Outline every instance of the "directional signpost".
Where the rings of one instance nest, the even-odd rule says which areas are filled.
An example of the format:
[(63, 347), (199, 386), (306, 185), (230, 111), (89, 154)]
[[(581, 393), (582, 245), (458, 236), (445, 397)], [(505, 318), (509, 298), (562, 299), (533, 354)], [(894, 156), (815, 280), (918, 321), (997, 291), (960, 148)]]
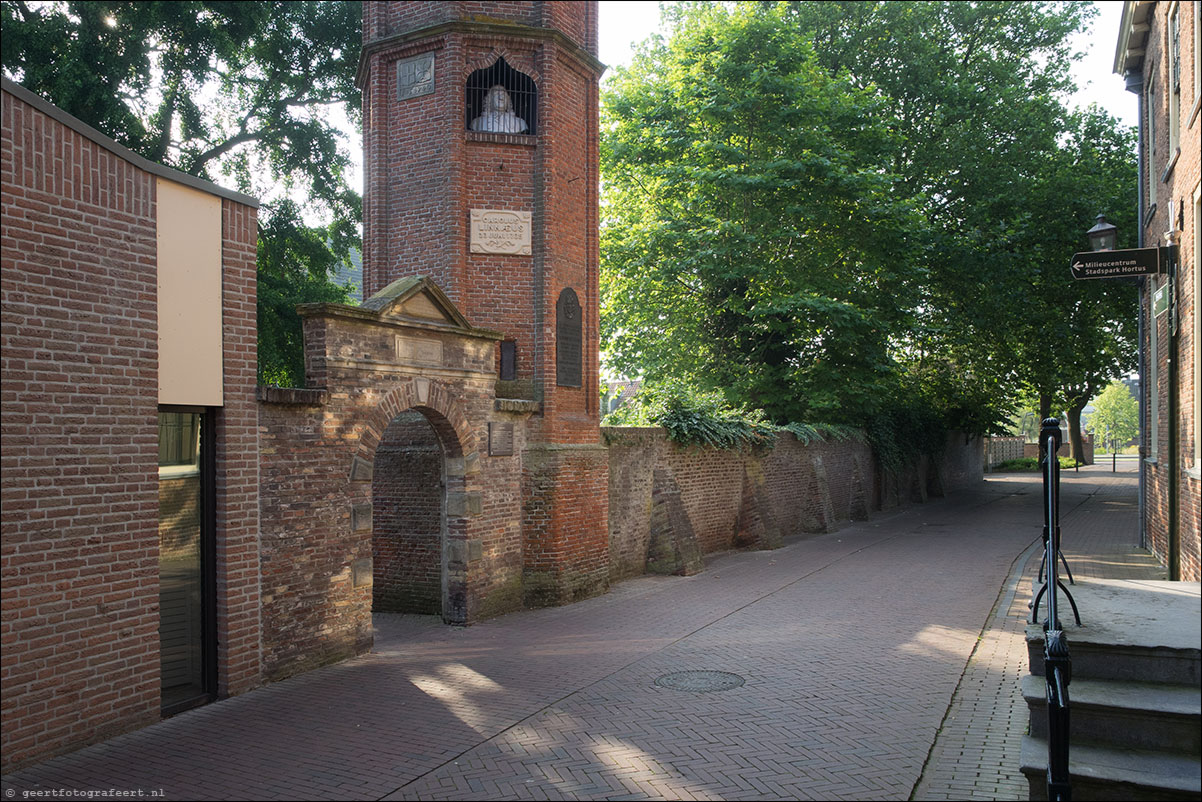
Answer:
[(1162, 273), (1162, 252), (1168, 249), (1155, 247), (1133, 249), (1080, 252), (1073, 256), (1070, 266), (1074, 279), (1090, 279), (1113, 278), (1155, 274)]

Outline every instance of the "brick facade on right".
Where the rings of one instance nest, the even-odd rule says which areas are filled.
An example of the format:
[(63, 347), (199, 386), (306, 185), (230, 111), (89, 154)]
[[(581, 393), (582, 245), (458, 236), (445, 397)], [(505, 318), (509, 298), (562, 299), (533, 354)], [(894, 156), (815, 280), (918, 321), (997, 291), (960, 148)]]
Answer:
[(1177, 265), (1164, 274), (1142, 278), (1141, 297), (1142, 334), (1141, 339), (1143, 522), (1146, 545), (1168, 566), (1171, 579), (1200, 580), (1200, 531), (1202, 527), (1202, 454), (1199, 449), (1199, 228), (1202, 224), (1202, 192), (1200, 188), (1200, 156), (1202, 152), (1202, 82), (1199, 68), (1200, 2), (1126, 2), (1114, 69), (1127, 77), (1128, 88), (1140, 96), (1140, 212), (1143, 224), (1141, 247), (1177, 245)]

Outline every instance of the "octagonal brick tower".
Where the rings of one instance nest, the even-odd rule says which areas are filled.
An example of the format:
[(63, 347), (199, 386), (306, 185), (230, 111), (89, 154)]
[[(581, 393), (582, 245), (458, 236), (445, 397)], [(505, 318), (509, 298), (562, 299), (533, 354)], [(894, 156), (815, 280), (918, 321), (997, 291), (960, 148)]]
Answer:
[(597, 59), (597, 2), (373, 2), (364, 4), (364, 44), (358, 79), (363, 90), (365, 165), (364, 291), (369, 296), (401, 277), (426, 276), (436, 282), (474, 326), (501, 331), (505, 339), (497, 348), (497, 399), (525, 399), (526, 405), (498, 403), (498, 409), (538, 408), (517, 422), (522, 488), (523, 589), (526, 604), (557, 604), (601, 592), (608, 583), (607, 461), (599, 430), (598, 365), (598, 81), (604, 67)]

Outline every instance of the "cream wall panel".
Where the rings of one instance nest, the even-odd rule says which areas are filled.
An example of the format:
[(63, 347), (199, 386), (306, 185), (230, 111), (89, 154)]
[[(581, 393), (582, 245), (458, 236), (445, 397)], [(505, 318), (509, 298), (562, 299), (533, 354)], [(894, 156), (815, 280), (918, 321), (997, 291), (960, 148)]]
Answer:
[(159, 404), (221, 406), (223, 401), (221, 198), (160, 177), (157, 182), (158, 339), (159, 347)]

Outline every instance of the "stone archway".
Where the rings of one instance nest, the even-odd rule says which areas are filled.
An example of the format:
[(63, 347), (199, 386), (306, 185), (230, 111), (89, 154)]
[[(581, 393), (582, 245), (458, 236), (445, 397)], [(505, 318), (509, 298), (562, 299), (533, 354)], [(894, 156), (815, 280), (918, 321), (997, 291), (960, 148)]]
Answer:
[[(265, 391), (260, 409), (261, 511), (265, 676), (276, 679), (371, 648), (375, 576), (373, 552), (375, 473), (390, 470), (382, 458), (392, 446), (426, 447), (440, 474), (436, 503), (442, 514), (436, 546), (431, 535), (423, 548), (438, 556), (439, 603), (427, 599), (426, 612), (440, 612), (446, 623), (461, 624), (520, 605), (520, 493), (522, 474), (512, 441), (532, 409), (499, 407), (495, 394), (497, 333), (473, 328), (432, 281), (416, 278), (396, 282), (356, 307), (328, 304), (301, 307), (306, 340), (306, 389)], [(388, 427), (401, 415), (412, 424), (420, 418), (428, 434), (414, 439)], [(498, 429), (508, 434), (508, 450), (490, 446)]]
[(439, 614), (446, 623), (467, 623), (467, 576), (464, 564), (470, 512), (467, 466), (477, 460), (474, 435), (456, 398), (445, 384), (422, 377), (404, 379), (386, 395), (368, 421), (359, 458), (370, 465), (371, 497), (372, 612)]

